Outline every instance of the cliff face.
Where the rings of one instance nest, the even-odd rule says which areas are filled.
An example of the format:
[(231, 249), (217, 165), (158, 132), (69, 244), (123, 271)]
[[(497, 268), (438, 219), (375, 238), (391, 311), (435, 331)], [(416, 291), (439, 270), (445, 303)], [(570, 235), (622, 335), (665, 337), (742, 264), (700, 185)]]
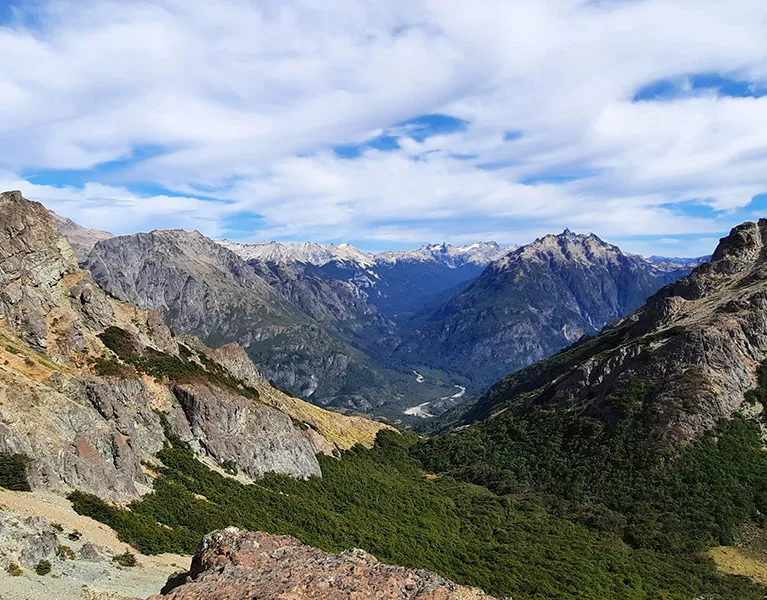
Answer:
[[(168, 325), (175, 330), (196, 335), (211, 345), (234, 342), (242, 345), (268, 378), (282, 388), (324, 405), (332, 401), (344, 390), (362, 396), (362, 404), (371, 405), (372, 396), (382, 397), (381, 388), (372, 394), (358, 383), (371, 369), (364, 355), (327, 331), (323, 325), (328, 324), (348, 332), (354, 329), (350, 306), (330, 284), (286, 277), (284, 281), (267, 268), (262, 272), (277, 281), (274, 289), (247, 263), (233, 252), (195, 232), (175, 231), (156, 231), (151, 233), (117, 237), (97, 243), (84, 264), (98, 283), (116, 297), (160, 312)], [(315, 320), (292, 304), (330, 298), (329, 306), (313, 309)], [(376, 314), (364, 315), (357, 314), (365, 330), (365, 320), (371, 319), (374, 333)]]
[(636, 313), (618, 322), (599, 335), (551, 358), (513, 374), (497, 383), (469, 414), (468, 420), (482, 418), (500, 410), (509, 402), (526, 402), (556, 406), (580, 407), (599, 416), (611, 417), (610, 393), (637, 378), (653, 382), (654, 392), (649, 400), (657, 414), (656, 434), (662, 441), (673, 444), (686, 443), (709, 429), (720, 419), (740, 410), (759, 411), (762, 407), (744, 404), (744, 394), (757, 385), (757, 369), (767, 356), (767, 263), (765, 251), (767, 240), (767, 219), (755, 223), (743, 223), (721, 240), (710, 262), (697, 267), (691, 274), (661, 289)]
[(257, 532), (245, 532), (230, 528), (206, 536), (193, 560), (190, 572), (170, 579), (164, 595), (152, 596), (149, 600), (288, 600), (493, 600), (480, 590), (460, 586), (433, 573), (380, 563), (372, 556), (360, 550), (352, 550), (336, 555), (303, 545), (293, 538)]
[[(272, 471), (302, 478), (321, 474), (315, 453), (372, 441), (381, 425), (332, 414), (284, 395), (273, 389), (238, 347), (210, 350), (195, 339), (174, 337), (155, 312), (143, 310), (108, 296), (85, 271), (79, 270), (73, 250), (43, 206), (26, 200), (17, 192), (0, 194), (0, 452), (23, 453), (29, 458), (28, 477), (32, 487), (61, 492), (77, 489), (124, 502), (152, 489), (152, 471), (146, 467), (171, 434), (188, 442), (201, 458), (214, 467), (235, 464), (239, 471), (253, 477)], [(106, 331), (118, 331), (130, 342), (132, 363), (110, 349), (102, 339)], [(181, 382), (174, 379), (173, 368), (187, 375)], [(167, 375), (157, 365), (172, 365)]]
[(502, 375), (547, 357), (585, 335), (593, 335), (607, 324), (637, 309), (653, 293), (666, 283), (678, 277), (679, 273), (662, 271), (641, 257), (630, 255), (592, 235), (579, 235), (565, 230), (563, 234), (545, 236), (502, 257), (491, 264), (473, 284), (431, 312), (420, 315), (414, 322), (414, 329), (395, 353), (404, 360), (415, 361), (469, 377), (480, 388), (490, 385)]
[(276, 290), (282, 298), (342, 339), (352, 340), (364, 348), (374, 344), (379, 351), (395, 347), (399, 341), (396, 326), (390, 319), (382, 314), (369, 300), (368, 294), (360, 288), (347, 281), (311, 276), (306, 273), (306, 266), (299, 263), (288, 264), (268, 263), (260, 260), (252, 259), (247, 262), (260, 277)]

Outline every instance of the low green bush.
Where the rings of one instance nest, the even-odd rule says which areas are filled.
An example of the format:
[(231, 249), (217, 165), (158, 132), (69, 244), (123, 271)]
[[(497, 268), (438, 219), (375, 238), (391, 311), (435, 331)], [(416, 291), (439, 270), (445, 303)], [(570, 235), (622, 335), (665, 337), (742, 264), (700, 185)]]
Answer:
[(27, 478), (27, 468), (29, 463), (29, 459), (25, 454), (17, 453), (0, 453), (0, 487), (14, 491), (31, 491)]
[(50, 573), (52, 568), (50, 561), (46, 560), (40, 560), (35, 567), (36, 574), (40, 576), (44, 576)]

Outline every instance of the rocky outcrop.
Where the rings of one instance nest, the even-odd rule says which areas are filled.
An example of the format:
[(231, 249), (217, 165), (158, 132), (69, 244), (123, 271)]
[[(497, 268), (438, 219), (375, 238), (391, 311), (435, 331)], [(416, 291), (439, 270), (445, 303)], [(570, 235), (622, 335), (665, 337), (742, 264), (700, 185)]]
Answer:
[(321, 476), (321, 471), (315, 455), (315, 450), (306, 437), (294, 426), (289, 416), (271, 407), (255, 403), (244, 397), (235, 395), (219, 388), (203, 384), (174, 385), (173, 391), (188, 421), (192, 436), (219, 465), (233, 464), (251, 478), (260, 477), (269, 472), (281, 473), (305, 479), (311, 476)]
[(380, 563), (372, 556), (360, 550), (353, 550), (339, 554), (330, 554), (302, 544), (293, 538), (258, 532), (245, 532), (230, 528), (207, 535), (193, 560), (190, 572), (171, 578), (164, 595), (151, 596), (150, 600), (296, 600), (493, 600), (480, 590), (460, 586), (433, 573)]
[(519, 402), (523, 393), (527, 402), (557, 406), (580, 407), (609, 421), (614, 417), (609, 395), (616, 389), (628, 387), (633, 379), (652, 382), (654, 391), (647, 400), (655, 414), (655, 435), (662, 442), (673, 445), (688, 443), (738, 410), (759, 411), (763, 407), (744, 405), (744, 394), (757, 385), (757, 368), (767, 357), (767, 219), (755, 223), (744, 223), (721, 240), (710, 262), (697, 267), (691, 274), (661, 289), (636, 313), (606, 329), (598, 336), (585, 341), (554, 357), (511, 375), (494, 386), (469, 414), (468, 420), (483, 418), (500, 410), (510, 402)]
[[(118, 502), (129, 501), (152, 489), (152, 471), (148, 467), (171, 434), (184, 440), (211, 466), (233, 468), (254, 478), (270, 471), (303, 478), (321, 474), (314, 452), (328, 452), (360, 443), (371, 445), (382, 425), (331, 413), (285, 396), (271, 386), (237, 345), (211, 350), (194, 338), (176, 338), (155, 312), (143, 310), (108, 296), (86, 272), (79, 270), (71, 247), (42, 205), (25, 200), (18, 191), (0, 195), (0, 453), (24, 453), (30, 460), (26, 473), (31, 487), (64, 493), (76, 489)], [(150, 376), (112, 352), (99, 336), (109, 328), (130, 338), (131, 352), (154, 366)], [(195, 371), (195, 380), (177, 382), (162, 370), (163, 365)]]
[(509, 253), (490, 265), (474, 283), (435, 310), (423, 313), (413, 323), (414, 329), (395, 353), (401, 359), (459, 373), (471, 379), (478, 389), (488, 386), (504, 374), (547, 357), (586, 335), (594, 334), (607, 324), (635, 310), (655, 291), (678, 276), (678, 272), (666, 272), (641, 257), (625, 254), (618, 247), (605, 243), (593, 234), (579, 235), (566, 231), (558, 236), (549, 235)]
[(78, 269), (73, 250), (58, 230), (44, 207), (40, 204), (27, 202), (18, 191), (0, 194), (0, 309), (0, 316), (24, 341), (37, 350), (44, 350), (48, 345), (48, 324), (43, 317), (65, 302), (63, 281), (66, 276), (75, 274)]

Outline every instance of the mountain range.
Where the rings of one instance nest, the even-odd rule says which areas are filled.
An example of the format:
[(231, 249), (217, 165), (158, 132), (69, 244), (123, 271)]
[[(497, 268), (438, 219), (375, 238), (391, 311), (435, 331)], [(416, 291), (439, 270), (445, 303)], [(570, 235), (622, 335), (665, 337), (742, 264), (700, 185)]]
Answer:
[(378, 414), (395, 420), (429, 418), (481, 392), (503, 374), (547, 356), (639, 307), (656, 289), (688, 272), (697, 262), (632, 256), (592, 235), (563, 234), (547, 236), (525, 246), (503, 248), (491, 241), (462, 246), (435, 243), (413, 250), (367, 254), (348, 244), (283, 244), (276, 242), (241, 243), (211, 240), (196, 232), (164, 231), (113, 237), (68, 226), (63, 230), (82, 257), (81, 263), (101, 286), (116, 297), (162, 313), (167, 324), (176, 330), (200, 336), (207, 344), (238, 343), (279, 388), (320, 405)]
[[(0, 484), (0, 588), (23, 598), (30, 587), (56, 598), (144, 596), (193, 600), (307, 597), (324, 600), (363, 598), (481, 599), (490, 597), (636, 600), (641, 598), (758, 600), (767, 594), (751, 565), (760, 565), (767, 496), (767, 465), (763, 430), (767, 390), (767, 219), (734, 228), (708, 260), (677, 280), (670, 260), (653, 261), (626, 254), (596, 237), (565, 232), (507, 252), (452, 296), (410, 319), (410, 329), (382, 313), (349, 281), (307, 274), (298, 262), (284, 264), (244, 258), (196, 232), (160, 231), (98, 240), (79, 266), (73, 248), (49, 212), (15, 192), (0, 194)], [(382, 363), (387, 352), (362, 351), (364, 332), (389, 331), (402, 340), (388, 358), (394, 366), (398, 349), (430, 323), (455, 325), (465, 319), (493, 315), (494, 328), (508, 330), (517, 322), (540, 330), (550, 356), (503, 376), (477, 399), (452, 407), (445, 430), (428, 438), (363, 418), (324, 409), (277, 390), (241, 346), (215, 339), (219, 327), (227, 337), (251, 329), (269, 343), (262, 360), (277, 371), (290, 356), (274, 360), (276, 331), (306, 365), (337, 348), (382, 377), (404, 373)], [(423, 369), (410, 378), (415, 389), (439, 371)], [(368, 318), (344, 326), (341, 307)], [(119, 298), (118, 294), (157, 304), (156, 312)], [(328, 346), (315, 351), (305, 329)], [(210, 346), (181, 329), (199, 328)], [(195, 551), (188, 571), (177, 569)]]

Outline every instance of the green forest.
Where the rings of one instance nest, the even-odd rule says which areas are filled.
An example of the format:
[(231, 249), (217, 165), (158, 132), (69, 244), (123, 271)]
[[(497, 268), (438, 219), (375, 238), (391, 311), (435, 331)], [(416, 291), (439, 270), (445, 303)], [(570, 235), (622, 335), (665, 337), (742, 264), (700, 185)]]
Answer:
[[(164, 466), (153, 493), (126, 509), (114, 508), (92, 496), (76, 492), (70, 497), (76, 509), (112, 526), (126, 542), (147, 553), (194, 552), (202, 535), (229, 525), (294, 536), (303, 542), (331, 551), (362, 547), (384, 561), (433, 570), (460, 583), (479, 586), (496, 595), (511, 595), (516, 599), (616, 599), (765, 598), (766, 590), (741, 578), (718, 575), (708, 558), (692, 551), (674, 552), (628, 545), (615, 528), (593, 527), (558, 515), (544, 503), (507, 494), (500, 496), (483, 487), (448, 477), (427, 476), (416, 456), (427, 451), (416, 435), (382, 432), (373, 449), (354, 448), (339, 458), (320, 457), (324, 477), (303, 481), (272, 475), (247, 486), (213, 472), (194, 459), (188, 448), (176, 439), (158, 455)], [(433, 457), (434, 446), (426, 446)]]

